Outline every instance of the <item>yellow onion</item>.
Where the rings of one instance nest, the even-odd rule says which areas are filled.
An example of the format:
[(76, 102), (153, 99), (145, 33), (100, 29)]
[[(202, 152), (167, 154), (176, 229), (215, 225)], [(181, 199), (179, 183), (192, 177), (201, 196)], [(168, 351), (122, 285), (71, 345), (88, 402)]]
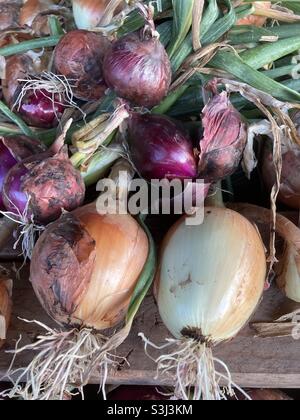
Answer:
[(8, 279), (6, 275), (0, 272), (0, 348), (2, 347), (5, 341), (8, 327), (10, 321), (12, 305), (12, 299), (11, 301), (12, 293), (12, 280)]
[[(234, 211), (223, 208), (207, 207), (203, 224), (196, 226), (188, 226), (186, 218), (181, 219), (169, 232), (164, 241), (156, 281), (156, 294), (159, 311), (164, 323), (175, 339), (168, 339), (169, 344), (178, 348), (170, 355), (163, 355), (157, 360), (159, 371), (166, 372), (166, 366), (176, 374), (175, 397), (189, 400), (191, 388), (195, 386), (194, 399), (220, 399), (223, 393), (219, 388), (219, 380), (224, 379), (217, 369), (225, 365), (213, 358), (211, 348), (224, 341), (234, 338), (247, 322), (256, 308), (262, 296), (266, 272), (266, 262), (264, 246), (256, 229), (248, 220)], [(232, 382), (227, 370), (227, 377), (229, 388)]]
[[(98, 26), (102, 19), (106, 11), (107, 6), (111, 3), (111, 0), (72, 0), (73, 9), (73, 13), (76, 25), (78, 29), (92, 29)], [(118, 2), (120, 3), (115, 12), (117, 13), (120, 12), (125, 5), (125, 0)]]
[(99, 215), (94, 204), (92, 204), (65, 215), (55, 223), (51, 224), (39, 240), (34, 250), (31, 265), (30, 279), (34, 289), (42, 305), (57, 322), (64, 325), (83, 325), (100, 330), (115, 326), (124, 319), (132, 294), (148, 255), (148, 240), (146, 234), (137, 222), (129, 215)]
[[(150, 237), (135, 219), (128, 214), (98, 214), (95, 202), (65, 215), (48, 227), (38, 241), (34, 250), (30, 271), (30, 279), (37, 297), (48, 314), (61, 326), (61, 330), (52, 330), (45, 326), (46, 336), (40, 335), (38, 341), (29, 347), (36, 352), (35, 358), (16, 380), (14, 388), (6, 394), (11, 397), (21, 397), (27, 400), (41, 400), (64, 399), (68, 392), (87, 383), (94, 369), (101, 370), (100, 381), (104, 393), (104, 388), (108, 366), (114, 366), (119, 360), (112, 354), (127, 337), (130, 331), (134, 317), (154, 277), (153, 243)], [(108, 332), (106, 336), (102, 331), (111, 327), (117, 328), (117, 332)], [(23, 349), (28, 352), (28, 346)]]

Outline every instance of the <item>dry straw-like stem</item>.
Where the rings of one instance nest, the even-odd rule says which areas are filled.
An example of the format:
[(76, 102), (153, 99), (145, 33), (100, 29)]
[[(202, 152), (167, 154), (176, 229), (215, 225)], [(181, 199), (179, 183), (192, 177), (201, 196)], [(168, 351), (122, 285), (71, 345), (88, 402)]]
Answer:
[[(145, 352), (157, 365), (157, 377), (175, 376), (175, 389), (174, 394), (175, 398), (183, 400), (227, 400), (227, 395), (234, 396), (234, 389), (239, 390), (247, 399), (251, 399), (240, 387), (233, 382), (230, 372), (225, 363), (213, 356), (211, 347), (203, 343), (198, 342), (193, 339), (167, 339), (165, 344), (161, 346), (157, 346), (147, 339), (143, 333), (138, 334), (144, 342), (145, 346)], [(148, 346), (156, 350), (161, 350), (171, 349), (170, 353), (162, 355), (155, 359), (148, 352)], [(217, 366), (225, 372), (223, 373), (216, 370)]]

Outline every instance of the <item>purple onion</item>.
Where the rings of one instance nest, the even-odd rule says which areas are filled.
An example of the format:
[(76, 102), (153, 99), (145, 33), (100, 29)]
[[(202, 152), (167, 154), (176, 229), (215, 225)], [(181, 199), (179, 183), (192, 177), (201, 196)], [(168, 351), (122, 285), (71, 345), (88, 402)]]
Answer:
[(104, 59), (103, 66), (104, 79), (109, 87), (115, 90), (118, 96), (128, 100), (137, 105), (150, 108), (160, 103), (163, 98), (167, 95), (171, 82), (172, 73), (170, 61), (164, 47), (157, 38), (150, 37), (145, 35), (144, 31), (128, 34), (114, 43)]
[(30, 223), (33, 216), (36, 223), (46, 224), (56, 219), (60, 216), (63, 209), (70, 211), (80, 206), (83, 202), (85, 194), (85, 187), (81, 173), (74, 168), (68, 157), (67, 148), (63, 147), (57, 154), (51, 156), (47, 153), (31, 157), (16, 165), (10, 170), (5, 180), (3, 188), (3, 200), (6, 208), (17, 216), (23, 215), (21, 220)]
[(197, 177), (197, 164), (193, 149), (192, 143), (189, 137), (179, 125), (176, 121), (164, 116), (147, 114), (145, 115), (133, 114), (129, 122), (128, 133), (129, 146), (131, 154), (131, 158), (137, 170), (141, 176), (148, 180), (155, 179), (193, 179)]
[(6, 210), (2, 198), (2, 191), (5, 178), (11, 168), (19, 162), (28, 157), (39, 152), (43, 152), (45, 148), (39, 141), (29, 138), (25, 136), (13, 136), (15, 137), (0, 138), (0, 201), (0, 210)]
[(59, 94), (55, 94), (53, 98), (50, 93), (43, 89), (44, 90), (40, 90), (30, 91), (25, 95), (20, 106), (19, 113), (28, 124), (35, 127), (42, 128), (52, 128), (58, 125), (59, 121), (63, 114), (66, 108), (64, 102)]

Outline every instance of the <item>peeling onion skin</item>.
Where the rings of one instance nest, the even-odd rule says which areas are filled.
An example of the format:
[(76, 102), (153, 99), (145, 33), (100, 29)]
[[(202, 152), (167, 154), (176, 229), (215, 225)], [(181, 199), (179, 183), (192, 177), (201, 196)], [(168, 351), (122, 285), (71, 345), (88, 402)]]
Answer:
[(123, 320), (128, 308), (134, 288), (141, 273), (148, 256), (149, 246), (146, 234), (134, 219), (129, 215), (99, 215), (94, 204), (90, 204), (63, 216), (47, 228), (38, 241), (34, 250), (31, 264), (30, 279), (36, 294), (46, 311), (58, 324), (70, 327), (83, 326), (96, 329), (100, 331), (116, 325)]
[[(250, 25), (259, 27), (263, 27), (269, 18), (265, 17), (266, 16), (249, 15), (237, 21), (236, 25)], [(266, 2), (253, 2), (256, 9), (267, 9), (265, 10), (271, 9), (272, 3), (268, 1)], [(248, 3), (243, 3), (246, 4)]]
[(26, 54), (21, 55), (17, 55), (10, 57), (6, 59), (6, 79), (2, 81), (3, 95), (7, 105), (12, 108), (17, 98), (16, 97), (20, 88), (20, 84), (19, 79), (26, 79), (29, 74), (34, 74), (36, 73), (32, 59)]
[(264, 246), (256, 228), (245, 218), (232, 210), (221, 208), (207, 207), (205, 211), (204, 224), (196, 226), (187, 226), (183, 217), (171, 229), (164, 240), (161, 251), (160, 261), (155, 282), (155, 292), (160, 314), (166, 326), (175, 338), (180, 339), (184, 337), (197, 339), (204, 343), (211, 345), (234, 338), (249, 319), (259, 303), (263, 292), (267, 270)]
[[(282, 164), (281, 183), (277, 201), (291, 208), (298, 210), (300, 209), (300, 178), (299, 174), (300, 160), (300, 147), (295, 144), (288, 148), (284, 148), (282, 155)], [(261, 168), (264, 184), (268, 192), (271, 191), (276, 181), (275, 174), (275, 167), (273, 161), (273, 154), (271, 142), (266, 143), (263, 153), (262, 166)]]
[(240, 164), (247, 140), (247, 134), (246, 125), (243, 121), (240, 113), (234, 108), (229, 99), (227, 92), (223, 92), (214, 96), (204, 109), (202, 121), (204, 129), (204, 138), (200, 141), (199, 172), (199, 176), (208, 181), (215, 182), (233, 174)]
[(16, 214), (16, 206), (23, 214), (30, 196), (27, 218), (30, 223), (32, 215), (35, 222), (45, 224), (57, 219), (61, 215), (62, 209), (69, 211), (73, 210), (78, 207), (83, 203), (85, 195), (85, 187), (83, 179), (79, 171), (75, 169), (68, 158), (67, 149), (64, 147), (59, 153), (52, 157), (49, 157), (43, 160), (40, 155), (32, 157), (13, 167), (9, 172), (5, 181), (3, 191), (3, 196), (5, 207), (12, 212)]
[(160, 103), (168, 93), (171, 82), (172, 73), (170, 61), (164, 47), (158, 39), (150, 37), (146, 38), (142, 31), (129, 34), (115, 42), (111, 47), (105, 57), (103, 65), (104, 78), (108, 86), (114, 90), (121, 97), (130, 101), (136, 105), (151, 108)]
[(0, 137), (0, 162), (1, 160), (0, 169), (0, 210), (6, 210), (2, 199), (2, 191), (5, 178), (10, 169), (19, 162), (33, 155), (46, 150), (44, 146), (37, 140), (29, 138), (25, 136), (20, 135), (18, 136), (14, 136), (3, 138)]
[(194, 179), (197, 175), (197, 166), (192, 144), (191, 140), (188, 136), (175, 120), (165, 116), (145, 114), (146, 115), (132, 114), (131, 118), (128, 125), (128, 139), (131, 158), (137, 170), (141, 176), (148, 180), (155, 179)]
[(66, 34), (61, 40), (55, 49), (54, 56), (54, 64), (57, 74), (63, 75), (68, 78), (72, 86), (74, 95), (79, 99), (88, 101), (101, 99), (107, 89), (107, 87), (103, 79), (102, 66), (104, 56), (109, 44), (108, 40), (104, 37), (98, 34), (83, 30), (75, 30)]

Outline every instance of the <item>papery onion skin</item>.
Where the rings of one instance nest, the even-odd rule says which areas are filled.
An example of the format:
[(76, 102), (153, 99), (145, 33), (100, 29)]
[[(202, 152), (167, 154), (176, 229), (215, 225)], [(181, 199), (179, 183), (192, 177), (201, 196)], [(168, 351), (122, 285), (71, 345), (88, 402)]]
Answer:
[(19, 80), (23, 80), (27, 78), (28, 74), (35, 74), (36, 70), (32, 59), (26, 54), (12, 56), (6, 59), (6, 79), (2, 81), (3, 93), (4, 98), (8, 106), (11, 107), (14, 105), (17, 98), (16, 96), (20, 87), (21, 82), (20, 84)]
[(131, 158), (137, 170), (141, 176), (148, 180), (155, 179), (194, 179), (197, 175), (197, 164), (193, 149), (192, 143), (189, 137), (174, 119), (164, 116), (147, 114), (143, 115), (137, 114), (133, 114), (130, 119), (128, 125), (128, 139)]
[(45, 151), (45, 147), (37, 140), (28, 138), (28, 137), (20, 135), (21, 136), (14, 136), (3, 138), (0, 137), (0, 199), (0, 210), (5, 210), (4, 204), (2, 198), (2, 192), (4, 181), (10, 169), (19, 162), (37, 153)]
[[(6, 178), (3, 189), (3, 198), (5, 206), (8, 210), (17, 215), (16, 209), (27, 218), (30, 224), (32, 216), (35, 222), (45, 224), (57, 219), (61, 214), (62, 210), (70, 211), (80, 206), (83, 202), (85, 194), (85, 189), (84, 182), (80, 173), (72, 165), (68, 158), (67, 149), (64, 147), (59, 153), (52, 157), (38, 156), (34, 156), (13, 167), (9, 172)], [(27, 205), (27, 216), (24, 213)]]
[(236, 335), (249, 319), (256, 308), (263, 293), (266, 273), (266, 262), (264, 246), (254, 226), (246, 219), (237, 213), (227, 209), (210, 207), (205, 209), (205, 217), (203, 225), (193, 226), (187, 226), (183, 217), (168, 233), (163, 243), (159, 267), (156, 280), (157, 302), (162, 319), (169, 330), (175, 338), (180, 339), (184, 337), (193, 338), (209, 345), (213, 345), (232, 338)]
[(247, 133), (246, 126), (239, 112), (234, 108), (229, 99), (227, 92), (224, 91), (220, 94), (215, 95), (203, 110), (203, 116), (202, 120), (204, 129), (204, 138), (200, 141), (199, 172), (199, 176), (213, 182), (220, 180), (234, 173), (241, 161), (247, 140)]
[(51, 317), (61, 325), (74, 326), (83, 326), (101, 330), (115, 326), (124, 319), (135, 286), (147, 259), (149, 249), (148, 238), (138, 223), (129, 215), (101, 215), (97, 213), (95, 204), (90, 204), (71, 213), (63, 215), (59, 220), (50, 225), (40, 238), (35, 247), (31, 264), (30, 278), (36, 294), (43, 306)]
[(19, 108), (19, 113), (23, 118), (25, 122), (34, 127), (41, 128), (52, 128), (57, 126), (66, 108), (63, 98), (59, 94), (55, 94), (54, 96), (45, 90), (36, 90), (34, 91), (29, 91), (23, 98)]
[(104, 94), (107, 88), (102, 76), (102, 68), (103, 58), (109, 44), (108, 40), (103, 36), (88, 31), (80, 30), (75, 30), (66, 34), (61, 40), (55, 49), (54, 58), (54, 64), (57, 74), (63, 75), (69, 79), (74, 95), (79, 99), (87, 101), (100, 99)]
[[(300, 148), (297, 144), (286, 147), (283, 144), (282, 159), (282, 164), (281, 183), (277, 201), (293, 209), (300, 209), (300, 177), (299, 173), (300, 157)], [(273, 161), (273, 154), (271, 142), (267, 142), (264, 147), (261, 170), (262, 175), (265, 186), (268, 192), (270, 192), (276, 182), (275, 167)]]
[(11, 316), (12, 304), (11, 295), (12, 297), (12, 280), (8, 279), (6, 275), (0, 273), (0, 349), (4, 345), (7, 331)]
[(19, 2), (15, 1), (11, 2), (0, 3), (0, 31), (3, 31), (7, 29), (13, 28), (17, 28), (18, 26), (18, 21), (20, 6)]
[(104, 60), (103, 67), (104, 77), (108, 86), (113, 89), (121, 97), (130, 101), (136, 105), (150, 108), (160, 103), (163, 98), (167, 95), (171, 82), (172, 73), (170, 61), (166, 52), (163, 46), (158, 39), (150, 37), (144, 37), (143, 31), (132, 33), (116, 41), (106, 55)]

